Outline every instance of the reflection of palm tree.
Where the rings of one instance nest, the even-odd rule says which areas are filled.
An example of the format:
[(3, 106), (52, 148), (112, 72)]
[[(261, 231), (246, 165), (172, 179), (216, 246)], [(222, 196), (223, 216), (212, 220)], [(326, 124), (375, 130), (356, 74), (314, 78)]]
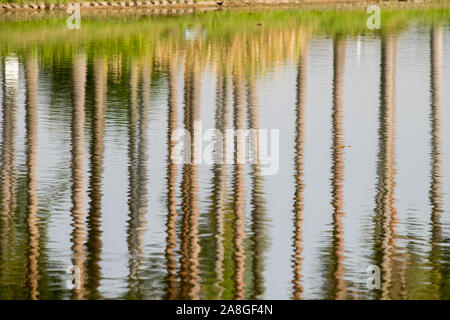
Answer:
[(15, 190), (16, 180), (15, 157), (16, 114), (16, 99), (18, 87), (18, 62), (16, 57), (8, 57), (4, 59), (3, 69), (3, 104), (2, 113), (3, 117), (2, 130), (2, 146), (0, 174), (1, 180), (0, 194), (1, 198), (0, 221), (0, 248), (1, 262), (0, 275), (5, 275), (7, 268), (11, 226), (13, 222), (16, 203), (16, 194)]
[(250, 144), (252, 159), (252, 186), (251, 197), (252, 211), (251, 215), (252, 219), (251, 229), (253, 242), (252, 248), (253, 254), (253, 260), (252, 269), (254, 284), (251, 296), (252, 299), (258, 299), (264, 292), (264, 280), (263, 276), (264, 266), (265, 231), (264, 226), (265, 204), (263, 196), (263, 177), (260, 171), (260, 152), (259, 121), (259, 108), (257, 96), (256, 75), (251, 72), (247, 78), (249, 122), (249, 126), (251, 130)]
[(303, 250), (303, 218), (302, 216), (304, 208), (303, 190), (304, 190), (303, 174), (304, 156), (304, 130), (306, 101), (307, 61), (307, 42), (301, 47), (297, 75), (297, 91), (296, 114), (296, 132), (295, 149), (296, 153), (295, 158), (295, 175), (294, 218), (294, 240), (293, 244), (294, 250), (293, 258), (294, 262), (293, 267), (294, 275), (293, 279), (294, 291), (293, 295), (295, 299), (301, 299), (303, 293), (302, 276)]
[(89, 299), (97, 299), (101, 297), (98, 291), (101, 277), (100, 260), (102, 248), (101, 234), (102, 196), (102, 192), (101, 188), (102, 184), (104, 150), (103, 138), (104, 134), (104, 120), (106, 92), (106, 62), (104, 58), (94, 58), (94, 110), (92, 120), (92, 134), (90, 180), (89, 194), (90, 202), (89, 214), (87, 220), (89, 230), (88, 234), (87, 243), (88, 258), (86, 267), (88, 276), (86, 286), (89, 291)]
[(198, 241), (198, 220), (199, 216), (198, 199), (198, 163), (200, 160), (198, 151), (200, 134), (195, 127), (195, 123), (200, 120), (200, 73), (198, 59), (197, 55), (191, 52), (187, 52), (185, 59), (185, 95), (184, 99), (185, 105), (184, 120), (186, 129), (190, 134), (191, 138), (190, 145), (185, 146), (192, 151), (188, 153), (190, 163), (184, 164), (183, 169), (181, 191), (182, 189), (182, 208), (183, 212), (180, 268), (181, 288), (181, 297), (185, 299), (198, 299), (200, 286), (199, 281), (199, 259), (200, 247)]
[(226, 67), (220, 65), (217, 77), (217, 87), (216, 91), (217, 97), (216, 128), (220, 133), (217, 139), (215, 147), (216, 156), (213, 168), (212, 189), (212, 202), (211, 211), (213, 224), (215, 225), (215, 265), (214, 269), (215, 275), (215, 281), (214, 285), (215, 291), (215, 298), (220, 300), (223, 296), (225, 287), (224, 280), (224, 261), (225, 255), (224, 240), (225, 217), (227, 190), (227, 173), (228, 167), (225, 162), (227, 146), (229, 142), (227, 138), (224, 134), (229, 127), (231, 91), (231, 69), (229, 65)]
[(142, 102), (138, 111), (137, 108), (139, 73), (137, 61), (133, 60), (131, 65), (130, 78), (130, 105), (129, 118), (130, 116), (129, 131), (130, 138), (129, 145), (129, 179), (130, 183), (129, 190), (129, 212), (130, 217), (128, 223), (128, 246), (130, 258), (129, 265), (129, 292), (128, 297), (133, 298), (141, 298), (141, 284), (140, 269), (142, 268), (143, 250), (143, 236), (146, 224), (145, 217), (147, 206), (147, 172), (146, 168), (147, 156), (147, 136), (148, 118), (147, 114), (149, 102), (150, 78), (151, 74), (150, 70), (149, 61), (145, 61), (143, 65), (142, 80)]
[(234, 167), (234, 176), (233, 180), (234, 196), (234, 213), (235, 215), (233, 223), (234, 234), (233, 238), (234, 250), (233, 254), (234, 268), (234, 274), (233, 278), (235, 287), (234, 298), (239, 299), (244, 298), (245, 290), (244, 276), (245, 268), (245, 253), (243, 241), (245, 237), (244, 224), (244, 200), (245, 196), (244, 183), (244, 173), (245, 139), (244, 131), (245, 127), (245, 81), (239, 66), (235, 66), (235, 70), (233, 71), (234, 95), (234, 126), (236, 135), (235, 140)]
[(136, 231), (137, 225), (137, 186), (136, 153), (136, 135), (137, 113), (137, 102), (138, 96), (137, 92), (138, 88), (139, 76), (137, 62), (134, 58), (131, 62), (129, 78), (129, 109), (128, 113), (129, 119), (129, 140), (128, 151), (129, 161), (128, 165), (129, 173), (128, 206), (129, 208), (128, 233), (127, 239), (129, 259), (129, 282), (128, 284), (129, 288), (128, 296), (131, 298), (136, 298), (138, 293), (139, 285), (136, 286), (136, 282), (138, 281), (136, 256), (137, 257)]
[(148, 115), (150, 104), (151, 71), (149, 59), (146, 59), (143, 64), (142, 83), (142, 90), (141, 101), (139, 111), (138, 136), (139, 137), (137, 165), (137, 197), (138, 201), (137, 208), (138, 222), (137, 229), (138, 251), (139, 253), (138, 266), (139, 271), (142, 266), (144, 236), (146, 229), (147, 200), (148, 192), (147, 188), (148, 178), (147, 170), (148, 152), (148, 135), (147, 135), (149, 119)]
[(176, 298), (178, 289), (177, 288), (178, 282), (176, 276), (176, 270), (177, 266), (176, 259), (176, 255), (174, 251), (176, 248), (176, 220), (177, 216), (176, 205), (176, 193), (177, 171), (177, 166), (171, 158), (175, 143), (172, 139), (177, 126), (177, 59), (176, 55), (170, 57), (168, 69), (169, 92), (168, 95), (168, 135), (167, 176), (167, 210), (168, 208), (166, 227), (166, 248), (165, 253), (167, 264), (167, 274), (166, 278), (167, 292), (166, 298), (171, 300)]
[(395, 199), (394, 195), (395, 187), (395, 152), (394, 148), (395, 134), (395, 79), (396, 39), (394, 35), (383, 35), (382, 42), (380, 91), (381, 99), (379, 117), (380, 126), (379, 129), (379, 145), (377, 171), (378, 178), (375, 214), (375, 262), (381, 269), (381, 292), (376, 297), (384, 299), (391, 297), (391, 292), (394, 268), (393, 258), (395, 251), (395, 240), (396, 210), (394, 205)]
[(111, 58), (109, 62), (109, 67), (111, 79), (113, 83), (117, 84), (121, 82), (122, 72), (122, 57), (120, 54)]
[(346, 290), (344, 276), (344, 232), (342, 219), (344, 215), (343, 206), (343, 182), (344, 178), (343, 125), (343, 105), (344, 83), (345, 52), (346, 46), (345, 39), (338, 36), (334, 41), (334, 56), (333, 97), (332, 122), (332, 138), (333, 142), (332, 147), (332, 175), (331, 179), (332, 195), (332, 200), (331, 204), (333, 208), (332, 225), (333, 225), (332, 236), (331, 265), (331, 277), (330, 298), (337, 299), (341, 299), (345, 298)]
[(28, 286), (30, 299), (37, 300), (39, 293), (38, 287), (39, 275), (39, 259), (40, 251), (39, 242), (40, 236), (38, 224), (38, 201), (36, 193), (37, 183), (36, 171), (37, 149), (37, 102), (38, 80), (38, 67), (37, 56), (31, 55), (25, 60), (26, 80), (26, 133), (27, 155), (27, 218), (28, 240), (27, 270), (28, 276)]
[(442, 62), (443, 32), (443, 26), (433, 26), (431, 34), (431, 127), (431, 149), (432, 162), (430, 197), (432, 209), (431, 216), (431, 249), (429, 258), (432, 266), (432, 272), (431, 283), (437, 294), (434, 298), (441, 299), (442, 295), (441, 287), (443, 279), (441, 262), (442, 258), (441, 248), (442, 238), (442, 230), (440, 221), (440, 217), (443, 211), (442, 205), (441, 176), (441, 109)]
[(16, 125), (16, 100), (18, 87), (19, 73), (19, 64), (18, 59), (14, 56), (5, 57), (2, 70), (3, 72), (3, 80), (2, 139), (0, 176), (1, 180), (0, 193), (0, 201), (1, 205), (0, 210), (0, 282), (2, 287), (8, 285), (9, 282), (8, 273), (12, 271), (9, 255), (11, 251), (11, 244), (13, 240), (13, 236), (16, 205), (16, 176), (15, 153)]
[(71, 240), (72, 241), (73, 265), (79, 270), (80, 278), (80, 289), (74, 288), (72, 296), (75, 299), (83, 299), (85, 296), (85, 279), (84, 264), (86, 256), (83, 243), (85, 239), (84, 220), (84, 197), (83, 193), (84, 169), (84, 141), (85, 103), (86, 65), (86, 56), (80, 52), (73, 58), (72, 67), (72, 103), (73, 107), (72, 116), (72, 215), (72, 224), (73, 228)]

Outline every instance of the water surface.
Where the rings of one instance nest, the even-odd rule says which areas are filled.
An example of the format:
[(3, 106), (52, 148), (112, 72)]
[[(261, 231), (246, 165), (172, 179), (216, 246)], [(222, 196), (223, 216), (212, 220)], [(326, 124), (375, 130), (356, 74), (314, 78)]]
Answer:
[[(106, 20), (96, 16), (82, 21), (82, 30), (67, 30), (64, 18), (49, 17), (45, 22), (4, 16), (0, 23), (0, 99), (1, 103), (0, 194), (0, 298), (5, 299), (356, 299), (450, 299), (450, 195), (450, 84), (450, 14), (445, 10), (390, 11), (381, 30), (367, 30), (365, 12), (321, 12), (280, 11), (199, 13), (193, 16), (156, 17), (144, 14), (132, 19)], [(279, 167), (275, 174), (261, 175), (261, 162), (198, 164), (193, 153), (191, 163), (177, 164), (170, 158), (178, 128), (193, 133), (199, 120), (203, 129), (279, 129)], [(367, 288), (368, 267), (374, 265), (381, 269), (380, 289)], [(80, 273), (80, 289), (67, 289), (68, 268), (74, 266)], [(240, 144), (224, 136), (223, 145), (232, 147), (234, 161)]]

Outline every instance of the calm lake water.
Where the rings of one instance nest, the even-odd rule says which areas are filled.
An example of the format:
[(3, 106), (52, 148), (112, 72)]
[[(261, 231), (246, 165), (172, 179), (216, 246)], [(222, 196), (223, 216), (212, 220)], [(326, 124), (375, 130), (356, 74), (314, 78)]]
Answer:
[[(186, 16), (157, 17), (144, 13), (110, 19), (82, 15), (81, 30), (67, 30), (65, 17), (39, 17), (8, 16), (0, 18), (0, 140), (0, 298), (5, 299), (346, 299), (449, 299), (450, 293), (450, 17), (449, 10), (388, 12), (380, 30), (367, 30), (365, 11), (320, 13), (316, 11), (209, 12)], [(192, 134), (191, 145), (203, 140), (203, 151), (212, 143), (204, 139), (209, 129), (261, 129), (268, 134), (270, 161), (279, 161), (271, 172), (262, 174), (264, 164), (258, 155), (252, 163), (236, 161), (237, 139), (222, 136), (223, 145), (231, 149), (231, 163), (199, 161), (193, 153), (191, 163), (177, 164), (172, 157), (181, 128)], [(380, 288), (367, 287), (368, 268), (380, 269)], [(78, 289), (66, 286), (73, 269)], [(278, 132), (278, 139), (270, 139), (270, 132)], [(217, 147), (213, 155), (227, 152)], [(262, 146), (249, 142), (248, 147)]]

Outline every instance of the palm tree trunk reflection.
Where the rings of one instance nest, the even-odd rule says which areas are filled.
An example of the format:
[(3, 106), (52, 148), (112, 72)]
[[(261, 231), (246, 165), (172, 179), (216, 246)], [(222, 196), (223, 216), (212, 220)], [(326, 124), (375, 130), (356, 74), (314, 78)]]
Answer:
[(142, 298), (141, 286), (142, 282), (140, 272), (142, 268), (143, 256), (143, 234), (145, 233), (146, 225), (145, 217), (147, 209), (147, 142), (148, 114), (151, 72), (148, 60), (144, 61), (142, 72), (142, 101), (138, 111), (138, 93), (139, 77), (140, 73), (138, 61), (134, 59), (131, 61), (130, 80), (129, 132), (129, 206), (128, 235), (127, 239), (129, 254), (129, 290), (128, 297), (136, 299)]
[(251, 226), (253, 261), (252, 265), (253, 283), (250, 299), (258, 299), (264, 294), (264, 280), (263, 276), (264, 266), (264, 251), (266, 243), (264, 223), (265, 217), (265, 203), (263, 191), (263, 185), (264, 181), (261, 172), (260, 150), (259, 121), (259, 108), (257, 92), (256, 75), (253, 71), (248, 71), (247, 84), (248, 96), (247, 94), (248, 103), (250, 135), (250, 150), (252, 157), (252, 170), (251, 174), (252, 180), (251, 197), (250, 201), (252, 206), (252, 210), (251, 214), (252, 222)]
[(0, 193), (2, 205), (0, 211), (0, 247), (1, 263), (0, 274), (2, 278), (6, 275), (8, 268), (8, 257), (10, 241), (10, 233), (12, 229), (16, 204), (16, 190), (15, 146), (16, 130), (16, 101), (18, 86), (19, 68), (18, 59), (14, 56), (7, 56), (3, 62), (3, 103), (2, 114), (3, 118), (2, 129), (2, 146), (0, 175), (1, 179)]
[(441, 188), (442, 186), (441, 178), (442, 174), (441, 169), (441, 129), (442, 107), (441, 103), (442, 85), (442, 62), (443, 40), (443, 28), (439, 24), (432, 27), (431, 36), (431, 135), (431, 175), (430, 198), (432, 210), (431, 213), (431, 249), (429, 258), (432, 268), (432, 273), (431, 282), (436, 299), (441, 299), (442, 295), (441, 287), (443, 282), (442, 265), (442, 252), (441, 248), (442, 238), (441, 215), (443, 211), (442, 194)]
[(85, 235), (84, 221), (85, 217), (84, 206), (84, 141), (85, 105), (86, 64), (86, 57), (84, 53), (79, 53), (74, 56), (72, 63), (72, 103), (73, 107), (72, 118), (72, 215), (72, 227), (73, 227), (71, 239), (72, 245), (72, 261), (74, 266), (78, 269), (80, 276), (80, 288), (74, 287), (72, 294), (73, 299), (85, 299), (85, 273), (84, 266), (86, 255), (84, 247)]
[(375, 262), (381, 269), (381, 291), (377, 293), (376, 298), (387, 299), (392, 297), (391, 290), (394, 272), (394, 262), (396, 231), (395, 232), (396, 218), (396, 209), (394, 205), (395, 201), (394, 193), (395, 189), (395, 116), (395, 91), (396, 47), (396, 39), (395, 35), (383, 35), (382, 40), (380, 92), (381, 98), (379, 117), (380, 126), (379, 129), (379, 145), (377, 171), (377, 177), (378, 175), (375, 215)]
[(33, 300), (37, 300), (39, 293), (39, 263), (40, 249), (39, 245), (40, 237), (38, 222), (39, 222), (38, 213), (38, 200), (36, 192), (37, 184), (36, 170), (37, 160), (37, 103), (38, 81), (38, 61), (36, 55), (31, 54), (25, 59), (26, 82), (26, 113), (25, 117), (26, 127), (26, 134), (27, 158), (26, 162), (27, 166), (27, 216), (28, 244), (27, 265), (29, 297)]
[(137, 263), (136, 259), (137, 255), (137, 241), (136, 237), (137, 219), (137, 179), (136, 156), (136, 136), (137, 114), (137, 106), (139, 74), (138, 63), (135, 57), (132, 57), (129, 74), (129, 109), (128, 114), (129, 125), (128, 164), (129, 178), (128, 201), (129, 214), (127, 234), (127, 241), (129, 258), (128, 293), (128, 298), (136, 298), (139, 293), (138, 277), (137, 272)]
[(235, 140), (233, 190), (234, 188), (234, 212), (235, 216), (233, 222), (234, 233), (233, 238), (234, 252), (233, 250), (234, 272), (233, 278), (235, 287), (234, 290), (234, 299), (243, 299), (245, 296), (245, 284), (244, 280), (245, 264), (245, 251), (243, 242), (245, 238), (244, 221), (245, 218), (244, 213), (245, 198), (244, 179), (245, 135), (244, 131), (245, 127), (245, 103), (246, 97), (245, 82), (240, 65), (235, 65), (233, 70), (234, 96), (234, 118)]
[(333, 229), (331, 261), (332, 284), (330, 293), (333, 299), (344, 299), (346, 295), (346, 286), (344, 278), (344, 238), (343, 219), (344, 215), (343, 206), (344, 157), (343, 120), (344, 70), (345, 72), (345, 62), (346, 42), (345, 38), (338, 36), (334, 41), (334, 56), (333, 97), (332, 122), (332, 177), (331, 177), (333, 214), (332, 221)]
[(175, 145), (175, 141), (172, 141), (174, 132), (177, 128), (178, 119), (177, 92), (178, 81), (177, 80), (177, 55), (174, 54), (169, 57), (168, 74), (169, 89), (168, 96), (168, 124), (167, 141), (168, 151), (167, 158), (167, 210), (166, 235), (166, 246), (165, 253), (167, 268), (166, 284), (167, 288), (166, 298), (171, 300), (176, 298), (178, 294), (178, 282), (176, 274), (177, 265), (175, 252), (177, 243), (176, 225), (177, 215), (176, 207), (177, 203), (176, 199), (177, 165), (171, 158)]
[(200, 287), (199, 280), (199, 257), (200, 249), (198, 237), (198, 220), (199, 216), (198, 199), (198, 163), (200, 160), (197, 153), (201, 137), (201, 132), (197, 132), (197, 128), (195, 128), (195, 123), (200, 120), (200, 68), (197, 55), (188, 49), (185, 59), (185, 64), (184, 121), (186, 130), (190, 133), (191, 138), (190, 145), (190, 153), (189, 157), (190, 163), (183, 164), (183, 169), (181, 189), (182, 193), (182, 208), (183, 212), (182, 225), (181, 257), (180, 262), (181, 298), (186, 299), (198, 299)]
[(89, 192), (90, 206), (87, 220), (88, 230), (87, 246), (88, 258), (86, 267), (88, 276), (86, 286), (89, 291), (89, 299), (97, 299), (101, 298), (98, 289), (101, 277), (101, 269), (99, 264), (101, 259), (102, 247), (101, 232), (102, 204), (103, 158), (104, 158), (104, 127), (105, 105), (107, 86), (106, 79), (107, 81), (106, 59), (102, 57), (94, 59), (94, 109), (92, 119), (92, 141), (90, 153), (90, 175)]
[(301, 299), (303, 294), (302, 275), (303, 253), (303, 220), (304, 200), (303, 196), (304, 184), (303, 180), (304, 152), (304, 137), (306, 98), (307, 64), (307, 40), (301, 47), (297, 73), (297, 90), (296, 113), (296, 127), (295, 150), (295, 185), (294, 208), (294, 238), (293, 245), (294, 249), (293, 258), (294, 262), (293, 267), (294, 275), (293, 279), (294, 291), (293, 295), (294, 299)]
[(229, 63), (226, 65), (219, 65), (219, 69), (217, 74), (216, 101), (217, 106), (216, 119), (216, 128), (221, 133), (217, 138), (215, 146), (216, 158), (212, 169), (213, 173), (212, 183), (213, 187), (212, 192), (212, 204), (211, 213), (213, 216), (212, 220), (215, 227), (214, 233), (215, 241), (215, 265), (214, 269), (215, 275), (215, 283), (214, 281), (215, 294), (214, 298), (219, 299), (223, 298), (225, 289), (224, 278), (224, 268), (225, 250), (224, 246), (225, 236), (225, 220), (227, 193), (227, 176), (228, 166), (225, 162), (226, 156), (226, 152), (229, 142), (225, 133), (230, 126), (230, 115), (232, 87), (231, 76), (231, 67)]
[(137, 218), (138, 218), (136, 231), (137, 247), (138, 256), (137, 257), (137, 263), (138, 273), (142, 268), (144, 253), (143, 247), (144, 241), (144, 235), (146, 230), (147, 220), (146, 222), (148, 191), (147, 187), (148, 179), (147, 167), (148, 157), (148, 131), (150, 100), (151, 78), (152, 71), (149, 58), (146, 58), (143, 64), (142, 83), (142, 90), (141, 101), (139, 111), (138, 136), (139, 138), (138, 142), (137, 175)]

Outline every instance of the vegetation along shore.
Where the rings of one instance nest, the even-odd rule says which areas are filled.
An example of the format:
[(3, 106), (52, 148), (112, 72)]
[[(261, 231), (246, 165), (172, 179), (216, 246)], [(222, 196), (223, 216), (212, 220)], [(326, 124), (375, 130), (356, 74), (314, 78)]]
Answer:
[(336, 4), (344, 6), (364, 5), (370, 3), (378, 3), (383, 6), (396, 7), (400, 6), (403, 7), (420, 6), (424, 5), (429, 6), (435, 4), (441, 5), (450, 2), (446, 0), (420, 0), (398, 1), (378, 1), (344, 0), (247, 0), (141, 0), (143, 1), (135, 0), (79, 1), (61, 0), (30, 1), (24, 0), (0, 0), (0, 12), (5, 11), (9, 11), (50, 10), (65, 10), (70, 4), (77, 4), (84, 9), (106, 9), (104, 8), (117, 9), (146, 8), (181, 8), (190, 7), (207, 8), (236, 7), (282, 6), (291, 5), (300, 5), (307, 6), (311, 5), (318, 6), (316, 5), (330, 6), (330, 4)]

